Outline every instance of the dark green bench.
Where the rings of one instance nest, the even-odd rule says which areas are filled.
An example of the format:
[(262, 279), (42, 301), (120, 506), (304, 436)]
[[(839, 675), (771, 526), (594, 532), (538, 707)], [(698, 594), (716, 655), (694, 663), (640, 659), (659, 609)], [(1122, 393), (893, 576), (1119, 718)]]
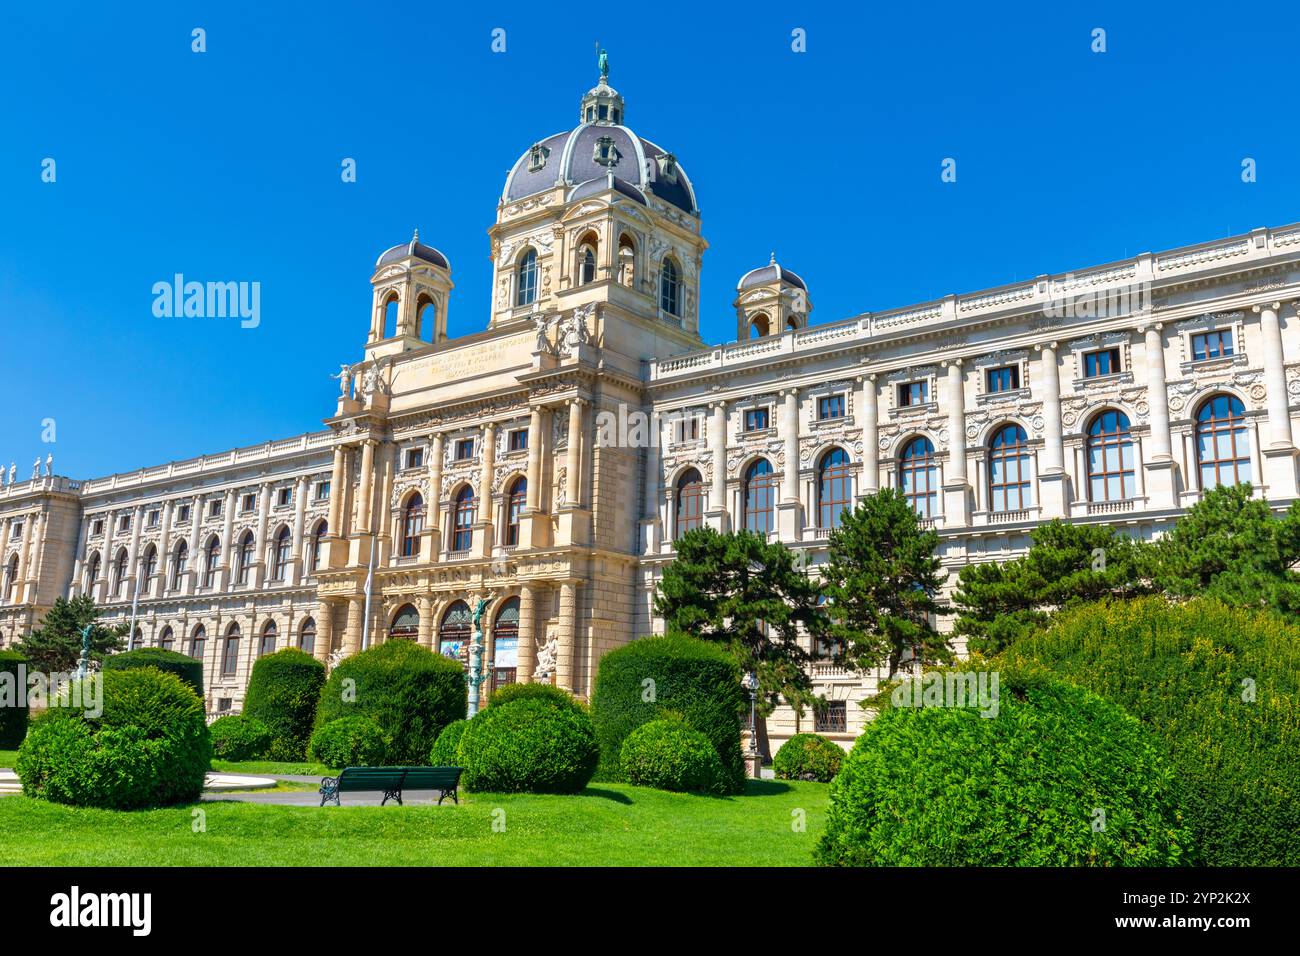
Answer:
[(418, 767), (350, 767), (343, 770), (338, 777), (324, 777), (320, 788), (322, 808), (330, 799), (339, 807), (339, 794), (343, 792), (384, 792), (382, 806), (392, 797), (401, 805), (403, 790), (436, 790), (440, 792), (438, 804), (449, 794), (458, 805), (457, 787), (462, 771), (460, 767)]

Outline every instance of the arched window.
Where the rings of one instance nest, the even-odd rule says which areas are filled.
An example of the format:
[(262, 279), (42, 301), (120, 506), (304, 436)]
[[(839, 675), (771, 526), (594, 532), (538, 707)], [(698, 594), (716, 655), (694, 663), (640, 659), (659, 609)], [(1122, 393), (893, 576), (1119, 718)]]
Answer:
[(493, 628), (493, 655), (491, 681), (491, 687), (494, 692), (498, 687), (517, 682), (517, 663), (520, 604), (519, 598), (513, 597), (504, 602), (497, 614)]
[(536, 301), (537, 283), (537, 258), (535, 250), (529, 248), (519, 262), (516, 274), (516, 306), (532, 305)]
[(625, 286), (631, 288), (635, 286), (635, 241), (626, 233), (622, 233), (619, 238), (618, 266), (619, 270), (619, 282)]
[(152, 588), (158, 572), (158, 553), (156, 547), (151, 545), (146, 549), (144, 561), (144, 583), (147, 588)]
[(124, 596), (127, 573), (128, 561), (128, 554), (124, 547), (119, 553), (114, 566), (113, 583), (113, 592), (115, 597), (120, 598)]
[(1205, 490), (1220, 485), (1232, 485), (1252, 481), (1249, 443), (1244, 405), (1237, 397), (1227, 394), (1219, 394), (1208, 399), (1200, 406), (1196, 418), (1197, 451), (1201, 488)]
[(742, 526), (747, 530), (765, 535), (773, 529), (773, 511), (775, 495), (775, 484), (771, 464), (765, 459), (758, 459), (749, 465), (743, 476), (742, 501)]
[(436, 341), (437, 331), (436, 306), (432, 299), (427, 296), (422, 296), (417, 306), (418, 324), (418, 338), (432, 342)]
[(789, 331), (797, 330), (799, 326), (798, 321), (793, 315), (786, 320), (786, 330)]
[(424, 504), (422, 496), (417, 492), (409, 498), (404, 507), (402, 517), (400, 555), (404, 557), (411, 557), (418, 556), (420, 551), (420, 541), (423, 530), (424, 516)]
[(199, 624), (193, 632), (190, 644), (190, 656), (195, 659), (202, 661), (204, 657), (206, 642), (206, 631), (204, 626)]
[(237, 673), (239, 657), (239, 648), (241, 633), (238, 623), (232, 623), (227, 632), (222, 650), (221, 665), (221, 672), (223, 676), (233, 676)]
[(277, 626), (273, 620), (266, 623), (263, 629), (259, 644), (258, 652), (258, 656), (264, 656), (275, 653), (278, 636), (278, 630)]
[(455, 601), (444, 614), (439, 629), (439, 650), (444, 656), (457, 660), (463, 660), (462, 649), (472, 636), (472, 616), (468, 605), (463, 601)]
[(308, 654), (314, 654), (314, 650), (316, 635), (316, 625), (313, 618), (309, 617), (303, 621), (300, 630), (298, 645), (299, 649)]
[(249, 582), (252, 565), (254, 561), (255, 539), (252, 531), (246, 531), (240, 542), (238, 557), (238, 583), (244, 585)]
[(680, 317), (681, 313), (681, 287), (680, 272), (675, 262), (669, 258), (664, 258), (660, 276), (660, 306), (662, 311), (670, 315)]
[(990, 443), (989, 460), (989, 489), (990, 509), (994, 512), (1019, 511), (1030, 507), (1032, 503), (1029, 468), (1030, 454), (1026, 432), (1019, 425), (1008, 424), (995, 433)]
[(577, 258), (578, 284), (585, 285), (594, 282), (596, 278), (596, 259), (597, 239), (593, 233), (586, 233), (580, 241)]
[(527, 488), (527, 479), (521, 476), (515, 479), (509, 487), (506, 509), (506, 523), (505, 544), (510, 547), (518, 546), (520, 538), (520, 530), (522, 515), (526, 504)]
[[(842, 512), (850, 506), (852, 486), (849, 457), (843, 449), (833, 448), (822, 455), (817, 468), (818, 528), (831, 529), (839, 526)], [(797, 463), (790, 463), (788, 467), (797, 468)]]
[(383, 331), (386, 338), (397, 336), (399, 313), (399, 297), (394, 293), (385, 300), (384, 307), (384, 322)]
[(415, 640), (418, 636), (419, 624), (419, 614), (416, 608), (409, 603), (402, 606), (397, 612), (392, 620), (389, 631), (389, 637), (401, 639)]
[(682, 474), (676, 485), (675, 520), (674, 540), (679, 539), (689, 532), (702, 526), (703, 504), (703, 487), (701, 475), (698, 470), (691, 468)]
[(273, 546), (272, 561), (272, 580), (284, 581), (290, 560), (292, 535), (290, 530), (287, 526), (281, 528), (277, 535)]
[(323, 539), (328, 533), (328, 523), (325, 519), (317, 524), (312, 536), (309, 571), (316, 572), (321, 566), (323, 547)]
[(18, 571), (18, 557), (15, 553), (6, 564), (4, 572), (3, 595), (6, 603), (14, 603), (16, 599)]
[(161, 634), (159, 641), (159, 647), (164, 650), (173, 650), (174, 642), (174, 634), (173, 629), (169, 626), (165, 626)]
[(204, 554), (204, 560), (202, 586), (206, 588), (213, 586), (220, 561), (220, 541), (215, 535), (208, 542)]
[(98, 581), (101, 571), (101, 559), (100, 555), (97, 551), (91, 557), (87, 574), (87, 583), (88, 589), (93, 588)]
[(1094, 417), (1088, 429), (1087, 446), (1087, 465), (1090, 500), (1096, 502), (1130, 499), (1136, 496), (1135, 459), (1129, 420), (1121, 411), (1111, 409), (1103, 412)]
[(937, 465), (935, 461), (933, 445), (929, 439), (922, 436), (914, 439), (905, 446), (900, 456), (899, 483), (901, 490), (920, 518), (934, 518), (937, 511)]
[(452, 552), (468, 552), (472, 545), (472, 527), (476, 521), (476, 501), (473, 489), (467, 485), (462, 487), (455, 497), (452, 518)]
[(764, 337), (768, 335), (770, 331), (770, 324), (768, 316), (763, 313), (759, 313), (750, 320), (750, 338), (753, 339)]
[(128, 645), (128, 651), (143, 647), (142, 630), (138, 625), (132, 633)]
[(188, 563), (188, 544), (182, 539), (177, 545), (173, 556), (170, 586), (173, 590), (179, 588), (183, 576), (186, 572)]

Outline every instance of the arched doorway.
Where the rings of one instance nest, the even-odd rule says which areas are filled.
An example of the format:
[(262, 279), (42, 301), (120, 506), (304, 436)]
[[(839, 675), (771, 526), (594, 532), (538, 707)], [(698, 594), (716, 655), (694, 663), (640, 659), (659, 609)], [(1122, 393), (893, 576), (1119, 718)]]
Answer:
[(467, 660), (468, 644), (472, 636), (472, 616), (468, 604), (463, 601), (456, 601), (445, 612), (439, 625), (439, 651), (445, 656), (463, 663)]
[(493, 664), (491, 678), (491, 690), (495, 691), (498, 687), (517, 682), (517, 672), (520, 606), (518, 597), (513, 597), (504, 602), (496, 617), (493, 629)]

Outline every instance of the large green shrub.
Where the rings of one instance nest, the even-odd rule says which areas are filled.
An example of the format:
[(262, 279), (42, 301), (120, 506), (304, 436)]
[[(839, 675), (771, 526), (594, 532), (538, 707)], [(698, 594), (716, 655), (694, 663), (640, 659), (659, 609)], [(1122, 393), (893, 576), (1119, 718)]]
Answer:
[(26, 672), (27, 659), (17, 651), (3, 650), (0, 654), (0, 749), (13, 749), (19, 746), (27, 733), (28, 719)]
[(667, 719), (650, 721), (633, 730), (623, 741), (620, 754), (621, 771), (628, 783), (671, 791), (724, 793), (732, 788), (717, 751), (709, 739), (680, 720)]
[(326, 679), (324, 664), (299, 649), (288, 648), (260, 657), (253, 664), (242, 713), (263, 722), (271, 731), (272, 739), (267, 755), (271, 760), (286, 761), (299, 760), (304, 757), (312, 732), (321, 691)]
[(549, 702), (556, 706), (579, 710), (584, 709), (583, 704), (569, 692), (561, 688), (546, 683), (514, 683), (502, 686), (492, 693), (489, 699), (489, 706), (495, 706), (519, 699), (538, 699)]
[(209, 726), (213, 757), (220, 760), (241, 761), (266, 758), (272, 739), (271, 730), (261, 721), (244, 715), (228, 715), (219, 718)]
[(322, 690), (316, 720), (317, 728), (344, 716), (371, 716), (390, 741), (382, 764), (386, 765), (425, 765), (437, 735), (451, 722), (466, 717), (467, 689), (463, 668), (456, 662), (405, 640), (391, 640), (345, 660), (334, 668)]
[(638, 639), (605, 655), (600, 661), (593, 699), (592, 713), (601, 749), (600, 780), (623, 780), (619, 756), (624, 739), (637, 727), (671, 713), (679, 714), (689, 726), (704, 734), (713, 744), (727, 773), (730, 792), (743, 791), (745, 775), (740, 743), (741, 716), (747, 704), (739, 669), (733, 658), (720, 646), (680, 635)]
[(793, 736), (782, 745), (773, 758), (773, 770), (778, 779), (796, 779), (823, 782), (830, 782), (839, 771), (846, 754), (843, 748), (824, 737), (810, 733), (801, 733)]
[(459, 742), (470, 722), (466, 720), (457, 720), (448, 725), (438, 736), (431, 750), (429, 761), (432, 766), (460, 766), (459, 749)]
[(574, 793), (583, 790), (594, 773), (599, 757), (599, 749), (591, 718), (584, 712), (555, 706), (553, 702), (534, 698), (517, 700), (485, 709), (469, 721), (459, 741), (458, 756), (464, 771), (464, 786), (473, 791), (559, 793)]
[(165, 672), (174, 674), (193, 689), (202, 700), (204, 694), (203, 667), (202, 662), (184, 654), (160, 648), (145, 647), (123, 653), (106, 656), (102, 665), (104, 670), (120, 670), (153, 667)]
[(1208, 599), (1175, 606), (1155, 597), (1103, 607), (1084, 607), (1060, 617), (1049, 631), (1025, 638), (1007, 653), (1011, 661), (1032, 661), (1115, 702), (1149, 726), (1165, 744), (1184, 785), (1185, 811), (1203, 863), (1210, 865), (1300, 866), (1300, 630), (1267, 612), (1232, 609)]
[(1159, 866), (1186, 862), (1189, 836), (1179, 819), (1177, 781), (1155, 736), (1119, 707), (1083, 689), (1040, 674), (1015, 673), (1001, 670), (996, 708), (945, 706), (890, 706), (862, 733), (831, 786), (827, 825), (816, 852), (817, 862), (830, 865), (1103, 866)]
[(365, 716), (351, 716), (337, 719), (317, 728), (311, 737), (309, 751), (313, 759), (329, 767), (341, 769), (352, 766), (381, 766), (385, 764), (384, 756), (389, 744), (382, 730), (374, 720)]
[[(201, 699), (175, 675), (148, 668), (107, 671), (86, 680), (102, 682), (102, 712), (95, 715), (93, 707), (52, 706), (34, 721), (18, 755), (17, 771), (27, 795), (73, 805), (117, 809), (176, 804), (198, 798), (211, 757), (211, 745)], [(79, 681), (69, 689), (70, 700), (92, 701), (95, 695)]]

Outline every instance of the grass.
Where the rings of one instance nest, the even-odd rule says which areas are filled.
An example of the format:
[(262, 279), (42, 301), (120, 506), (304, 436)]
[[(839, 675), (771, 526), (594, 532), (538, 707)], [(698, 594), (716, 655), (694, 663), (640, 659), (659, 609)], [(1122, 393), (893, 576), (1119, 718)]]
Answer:
[[(749, 781), (744, 795), (724, 798), (670, 793), (618, 784), (596, 784), (575, 796), (465, 794), (460, 806), (293, 807), (221, 801), (147, 811), (121, 812), (74, 808), (18, 796), (0, 798), (0, 866), (402, 865), (587, 866), (809, 866), (816, 840), (823, 828), (828, 796), (827, 785), (794, 781)], [(203, 831), (193, 832), (202, 818)]]
[[(213, 759), (209, 767), (214, 771), (255, 775), (314, 776), (320, 777), (337, 775), (338, 771), (322, 764), (309, 761), (283, 762), (271, 761), (228, 761)], [(0, 752), (1, 759), (4, 752)]]
[(0, 750), (0, 768), (7, 769), (14, 769), (16, 765), (17, 755), (17, 750)]

